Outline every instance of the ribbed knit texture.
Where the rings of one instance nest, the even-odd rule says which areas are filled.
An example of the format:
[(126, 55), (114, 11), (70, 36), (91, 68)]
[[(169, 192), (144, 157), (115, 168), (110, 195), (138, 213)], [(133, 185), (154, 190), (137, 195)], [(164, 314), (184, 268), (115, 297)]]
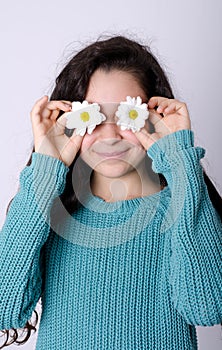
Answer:
[(20, 177), (20, 189), (12, 202), (0, 235), (0, 329), (5, 329), (23, 327), (30, 317), (41, 295), (43, 308), (36, 350), (197, 350), (196, 324), (210, 326), (222, 322), (222, 227), (221, 222), (210, 201), (204, 180), (200, 160), (204, 155), (204, 149), (194, 146), (194, 136), (192, 131), (182, 130), (166, 136), (154, 143), (148, 151), (148, 155), (153, 161), (152, 165), (155, 172), (162, 173), (167, 180), (168, 186), (161, 191), (147, 197), (111, 203), (107, 203), (91, 194), (81, 207), (71, 215), (50, 217), (50, 210), (54, 199), (63, 191), (68, 168), (60, 161), (51, 157), (34, 153), (31, 165), (23, 170)]

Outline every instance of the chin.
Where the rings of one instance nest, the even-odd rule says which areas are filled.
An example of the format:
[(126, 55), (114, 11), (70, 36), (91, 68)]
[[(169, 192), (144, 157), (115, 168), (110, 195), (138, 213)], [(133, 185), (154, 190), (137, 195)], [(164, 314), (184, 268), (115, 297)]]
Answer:
[(104, 161), (95, 167), (94, 170), (97, 173), (105, 177), (110, 178), (119, 178), (129, 174), (130, 173), (135, 170), (133, 166), (124, 162)]

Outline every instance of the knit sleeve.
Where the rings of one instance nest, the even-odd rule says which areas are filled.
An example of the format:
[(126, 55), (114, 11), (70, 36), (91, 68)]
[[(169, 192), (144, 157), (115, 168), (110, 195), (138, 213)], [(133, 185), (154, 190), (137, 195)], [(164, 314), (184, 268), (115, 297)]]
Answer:
[(172, 300), (175, 307), (180, 314), (186, 319), (187, 323), (195, 325), (210, 326), (218, 324), (222, 321), (222, 228), (221, 219), (211, 203), (203, 175), (203, 169), (200, 163), (200, 159), (204, 156), (205, 150), (199, 147), (194, 147), (194, 135), (192, 131), (188, 130), (182, 130), (166, 136), (154, 143), (148, 151), (148, 154), (153, 161), (152, 164), (153, 170), (158, 173), (162, 173), (166, 179), (171, 192), (171, 202), (168, 208), (163, 225), (163, 229), (171, 233), (170, 270), (169, 280), (172, 288)]
[(24, 168), (20, 175), (20, 187), (18, 192), (13, 199), (10, 205), (5, 222), (0, 233), (0, 329), (22, 328), (31, 317), (34, 309), (41, 295), (42, 289), (42, 273), (43, 267), (41, 250), (48, 236), (50, 229), (50, 210), (53, 201), (64, 189), (66, 173), (68, 169), (62, 162), (55, 158), (33, 152), (31, 165)]

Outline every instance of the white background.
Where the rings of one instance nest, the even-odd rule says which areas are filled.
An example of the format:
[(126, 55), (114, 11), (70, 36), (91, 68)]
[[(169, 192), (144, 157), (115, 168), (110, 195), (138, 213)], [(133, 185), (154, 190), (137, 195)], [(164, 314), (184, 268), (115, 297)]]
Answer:
[[(17, 190), (19, 174), (29, 157), (32, 144), (32, 134), (29, 113), (36, 99), (51, 92), (54, 79), (72, 51), (89, 43), (101, 34), (125, 34), (142, 40), (149, 45), (167, 72), (177, 98), (187, 103), (196, 137), (196, 143), (207, 150), (204, 162), (207, 171), (222, 194), (222, 159), (221, 155), (222, 97), (222, 26), (221, 22), (222, 12), (222, 2), (218, 0), (183, 0), (138, 0), (134, 2), (130, 0), (113, 0), (109, 2), (103, 0), (79, 2), (70, 0), (54, 1), (39, 0), (35, 2), (25, 0), (15, 1), (9, 0), (1, 4), (0, 17), (0, 41), (1, 45), (0, 68), (1, 133), (0, 142), (1, 177), (0, 186), (1, 199), (0, 204), (0, 225), (3, 223), (8, 202)], [(200, 350), (222, 350), (222, 332), (219, 326), (207, 328), (197, 327)], [(19, 349), (35, 349), (35, 335), (27, 344)], [(18, 349), (17, 347), (11, 346), (6, 349)]]

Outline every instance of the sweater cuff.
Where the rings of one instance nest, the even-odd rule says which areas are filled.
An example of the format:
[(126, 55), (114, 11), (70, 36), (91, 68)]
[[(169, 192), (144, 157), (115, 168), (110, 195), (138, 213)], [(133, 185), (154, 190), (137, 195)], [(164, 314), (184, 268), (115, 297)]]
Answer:
[(155, 173), (161, 173), (165, 176), (174, 169), (181, 174), (181, 169), (192, 166), (192, 167), (199, 162), (200, 159), (204, 157), (205, 153), (204, 149), (200, 147), (194, 147), (194, 135), (193, 131), (185, 129), (187, 130), (181, 130), (165, 136), (154, 143), (147, 152), (148, 156), (153, 160), (152, 164), (152, 168)]
[(68, 169), (68, 167), (60, 160), (54, 157), (39, 153), (33, 151), (32, 156), (32, 161), (30, 167), (33, 167), (40, 172), (45, 173), (49, 173), (53, 175), (60, 175), (62, 176), (67, 173)]
[(48, 198), (52, 197), (53, 198), (61, 194), (64, 190), (66, 179), (66, 175), (69, 169), (63, 162), (56, 158), (46, 155), (34, 152), (32, 155), (32, 160), (30, 166), (26, 166), (23, 170), (20, 175), (20, 180), (21, 188), (25, 187), (27, 192), (34, 191), (36, 197), (40, 200), (44, 198)]
[(194, 146), (194, 135), (193, 131), (188, 129), (183, 129), (185, 130), (180, 130), (173, 133), (165, 136), (156, 141), (148, 150), (147, 153), (150, 158), (153, 159), (161, 152), (168, 154), (172, 154), (183, 149), (186, 149)]

